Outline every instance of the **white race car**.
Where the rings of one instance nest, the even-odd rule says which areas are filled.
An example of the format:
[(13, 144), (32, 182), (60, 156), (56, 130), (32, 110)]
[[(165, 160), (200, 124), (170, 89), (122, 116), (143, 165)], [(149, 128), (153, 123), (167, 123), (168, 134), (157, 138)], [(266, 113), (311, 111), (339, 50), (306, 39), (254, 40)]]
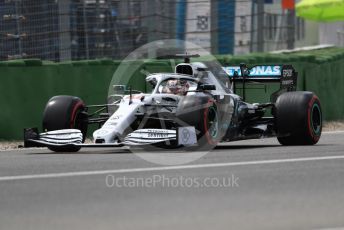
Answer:
[[(78, 97), (68, 96), (56, 96), (50, 99), (45, 108), (43, 120), (43, 133), (39, 133), (37, 128), (24, 129), (24, 147), (45, 146), (54, 151), (61, 151), (72, 152), (77, 151), (82, 147), (116, 147), (126, 145), (152, 145), (167, 148), (173, 148), (183, 146), (197, 146), (201, 148), (210, 148), (221, 142), (276, 136), (282, 145), (309, 145), (317, 143), (321, 135), (322, 125), (322, 118), (320, 102), (316, 95), (311, 92), (296, 91), (297, 74), (291, 65), (257, 66), (250, 69), (244, 64), (229, 69), (226, 74), (225, 69), (199, 62), (189, 63), (191, 55), (186, 55), (184, 63), (177, 65), (174, 73), (158, 73), (147, 76), (146, 81), (153, 85), (153, 90), (150, 94), (138, 92), (130, 89), (125, 91), (125, 86), (113, 86), (117, 91), (121, 90), (122, 94), (111, 95), (109, 104), (88, 106)], [(245, 103), (246, 82), (256, 82), (263, 83), (276, 82), (280, 83), (280, 89), (271, 96), (271, 101), (266, 103)], [(92, 124), (98, 124), (100, 128), (93, 132), (93, 144), (84, 144), (88, 127)], [(243, 98), (235, 93), (239, 83), (242, 88)], [(266, 116), (268, 110), (271, 116)], [(93, 109), (97, 110), (91, 113)]]

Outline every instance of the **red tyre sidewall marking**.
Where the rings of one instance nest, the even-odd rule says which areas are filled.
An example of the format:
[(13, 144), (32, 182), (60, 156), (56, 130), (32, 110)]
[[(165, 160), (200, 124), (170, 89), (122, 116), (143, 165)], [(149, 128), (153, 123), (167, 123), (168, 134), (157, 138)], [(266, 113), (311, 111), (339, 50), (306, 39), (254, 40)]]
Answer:
[(318, 141), (320, 137), (320, 136), (315, 135), (315, 133), (313, 131), (312, 123), (311, 119), (311, 115), (313, 107), (314, 102), (318, 100), (318, 97), (317, 96), (313, 96), (311, 100), (308, 105), (308, 131), (313, 140), (314, 141)]
[(73, 108), (70, 122), (70, 128), (75, 128), (74, 125), (75, 125), (76, 115), (78, 109), (84, 107), (84, 106), (83, 102), (79, 101)]
[(205, 130), (205, 134), (208, 144), (212, 145), (216, 145), (217, 143), (217, 141), (214, 142), (209, 133), (207, 122), (208, 121), (208, 117), (209, 107), (213, 105), (214, 104), (216, 103), (212, 100), (208, 100), (207, 104), (205, 105), (207, 106), (205, 110), (204, 111), (204, 119), (203, 119)]

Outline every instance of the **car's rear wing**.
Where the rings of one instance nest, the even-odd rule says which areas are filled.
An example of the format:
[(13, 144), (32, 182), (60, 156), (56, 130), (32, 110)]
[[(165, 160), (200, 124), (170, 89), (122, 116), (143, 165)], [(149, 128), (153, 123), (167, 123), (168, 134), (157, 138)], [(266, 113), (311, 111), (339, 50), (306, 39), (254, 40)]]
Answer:
[(223, 67), (223, 70), (226, 72), (234, 86), (232, 87), (235, 91), (235, 83), (242, 83), (243, 87), (243, 96), (245, 99), (245, 85), (247, 82), (254, 83), (280, 83), (280, 89), (276, 92), (271, 95), (271, 101), (274, 102), (281, 93), (288, 91), (295, 91), (297, 87), (297, 76), (298, 74), (295, 70), (292, 65), (259, 65), (249, 68), (244, 64), (240, 64), (240, 66), (231, 66)]

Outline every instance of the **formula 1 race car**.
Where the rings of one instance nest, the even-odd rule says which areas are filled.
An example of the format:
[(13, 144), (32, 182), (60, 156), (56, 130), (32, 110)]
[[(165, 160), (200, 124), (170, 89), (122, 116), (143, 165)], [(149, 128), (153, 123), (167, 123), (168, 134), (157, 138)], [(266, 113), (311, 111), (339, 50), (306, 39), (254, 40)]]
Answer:
[[(82, 147), (94, 147), (145, 146), (155, 146), (163, 148), (175, 148), (183, 146), (195, 146), (201, 149), (215, 147), (216, 143), (276, 136), (281, 145), (312, 145), (317, 143), (321, 135), (322, 127), (322, 113), (319, 99), (313, 92), (296, 91), (297, 73), (291, 65), (265, 65), (249, 68), (244, 64), (231, 67), (219, 67), (210, 63), (200, 62), (189, 63), (191, 58), (197, 55), (186, 55), (184, 62), (175, 66), (175, 73), (158, 73), (147, 76), (146, 81), (151, 84), (153, 90), (150, 94), (138, 92), (119, 85), (114, 86), (117, 92), (122, 90), (122, 94), (115, 94), (110, 97), (111, 101), (107, 104), (87, 106), (80, 98), (72, 96), (56, 96), (50, 99), (45, 108), (43, 118), (43, 133), (39, 133), (37, 128), (24, 129), (24, 147), (44, 146), (53, 151), (76, 152)], [(276, 81), (279, 85), (279, 90), (272, 94), (269, 103), (245, 103), (246, 91), (246, 84), (251, 83), (265, 84)], [(84, 144), (89, 124), (98, 124), (100, 128), (93, 132), (93, 144)], [(242, 96), (235, 94), (240, 85)], [(98, 109), (93, 113), (89, 112), (93, 109)]]

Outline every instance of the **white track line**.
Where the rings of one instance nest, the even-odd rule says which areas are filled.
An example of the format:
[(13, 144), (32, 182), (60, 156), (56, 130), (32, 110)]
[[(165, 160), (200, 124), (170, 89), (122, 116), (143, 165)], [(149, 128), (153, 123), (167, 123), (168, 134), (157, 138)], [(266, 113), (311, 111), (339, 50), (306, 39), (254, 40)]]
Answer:
[(326, 132), (322, 132), (322, 134), (343, 134), (344, 132), (344, 131), (324, 131)]
[(63, 173), (39, 174), (26, 175), (8, 176), (4, 176), (0, 177), (0, 181), (4, 181), (25, 180), (32, 179), (55, 178), (71, 177), (80, 176), (100, 175), (109, 174), (131, 173), (138, 172), (145, 172), (164, 171), (169, 170), (188, 169), (211, 168), (221, 167), (238, 166), (244, 166), (265, 164), (288, 163), (297, 162), (318, 161), (325, 160), (344, 159), (344, 156), (326, 156), (322, 157), (311, 157), (303, 158), (281, 159), (270, 160), (252, 161), (233, 162), (225, 163), (201, 164), (172, 166), (139, 168), (125, 169), (104, 170), (94, 171), (67, 172)]

